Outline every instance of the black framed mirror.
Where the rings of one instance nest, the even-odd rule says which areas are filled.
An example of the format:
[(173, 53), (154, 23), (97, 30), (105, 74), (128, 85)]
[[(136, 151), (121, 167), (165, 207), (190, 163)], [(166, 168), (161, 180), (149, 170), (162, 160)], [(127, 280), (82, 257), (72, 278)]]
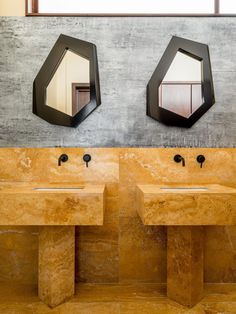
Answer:
[(147, 115), (159, 121), (169, 125), (184, 127), (191, 127), (215, 102), (213, 82), (210, 59), (209, 50), (207, 45), (174, 36), (171, 40), (162, 57), (149, 82), (147, 88)]
[(45, 120), (53, 124), (71, 127), (75, 127), (80, 123), (94, 110), (101, 104), (98, 65), (96, 47), (94, 44), (74, 38), (61, 34), (48, 56), (34, 81), (33, 88), (33, 113)]

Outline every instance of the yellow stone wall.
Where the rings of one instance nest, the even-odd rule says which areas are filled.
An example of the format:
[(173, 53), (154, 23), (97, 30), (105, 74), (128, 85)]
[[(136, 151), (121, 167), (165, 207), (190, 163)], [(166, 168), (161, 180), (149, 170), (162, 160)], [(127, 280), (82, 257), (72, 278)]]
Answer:
[(0, 16), (24, 16), (25, 14), (25, 0), (1, 0), (0, 3)]
[[(0, 148), (0, 181), (38, 181), (92, 183), (105, 183), (107, 188), (105, 204), (105, 217), (104, 226), (98, 227), (76, 227), (76, 280), (84, 282), (166, 282), (166, 227), (143, 226), (136, 212), (135, 203), (135, 184), (190, 183), (219, 183), (236, 187), (236, 149), (182, 148), (75, 148)], [(37, 283), (38, 227), (0, 227), (0, 281), (14, 281), (24, 283)], [(204, 265), (205, 282), (236, 282), (236, 226), (228, 227), (216, 227), (205, 227)], [(173, 156), (177, 153), (184, 155), (186, 162), (185, 168), (173, 161)], [(57, 166), (57, 159), (61, 153), (68, 153), (69, 161), (60, 167)], [(198, 154), (206, 155), (206, 162), (201, 170), (195, 159)], [(90, 153), (93, 157), (87, 169), (82, 159), (85, 153)]]

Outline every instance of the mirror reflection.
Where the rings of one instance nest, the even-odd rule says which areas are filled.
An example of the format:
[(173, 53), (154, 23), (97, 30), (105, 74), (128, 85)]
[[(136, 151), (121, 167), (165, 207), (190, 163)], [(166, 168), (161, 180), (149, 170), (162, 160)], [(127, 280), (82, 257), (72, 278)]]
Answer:
[(66, 50), (66, 51), (62, 59), (49, 84), (46, 89), (46, 105), (57, 110), (62, 112), (70, 116), (74, 116), (86, 105), (90, 102), (90, 65), (89, 60), (77, 54), (70, 50)]
[(202, 87), (202, 83), (203, 79), (202, 74), (202, 61), (184, 52), (178, 51), (175, 56), (159, 88), (159, 106), (184, 117), (188, 118), (204, 103)]

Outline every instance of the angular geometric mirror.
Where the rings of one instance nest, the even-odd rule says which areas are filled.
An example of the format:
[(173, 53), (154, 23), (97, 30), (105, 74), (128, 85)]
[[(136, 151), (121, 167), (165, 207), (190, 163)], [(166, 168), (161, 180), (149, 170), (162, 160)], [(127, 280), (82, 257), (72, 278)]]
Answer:
[(173, 37), (168, 46), (152, 77), (147, 86), (147, 115), (168, 125), (172, 125), (186, 127), (191, 127), (215, 102), (210, 60), (208, 46), (178, 37)]
[(50, 123), (66, 126), (75, 127), (91, 113), (101, 103), (100, 96), (99, 79), (96, 49), (96, 45), (73, 38), (61, 34), (50, 53), (34, 82), (33, 101), (33, 112)]

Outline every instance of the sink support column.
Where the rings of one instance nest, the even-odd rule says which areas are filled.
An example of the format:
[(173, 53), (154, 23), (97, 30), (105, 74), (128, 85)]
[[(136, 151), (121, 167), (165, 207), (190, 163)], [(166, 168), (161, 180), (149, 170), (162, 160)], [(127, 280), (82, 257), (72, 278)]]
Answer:
[(39, 261), (38, 287), (40, 299), (50, 307), (54, 307), (65, 301), (74, 295), (74, 291), (75, 287), (74, 282), (75, 258), (75, 226), (46, 226), (44, 227), (40, 227), (39, 232)]
[(167, 232), (168, 236), (167, 249), (167, 293), (168, 297), (185, 306), (191, 307), (200, 301), (203, 296), (203, 243), (204, 231), (203, 227), (197, 226), (169, 226)]

